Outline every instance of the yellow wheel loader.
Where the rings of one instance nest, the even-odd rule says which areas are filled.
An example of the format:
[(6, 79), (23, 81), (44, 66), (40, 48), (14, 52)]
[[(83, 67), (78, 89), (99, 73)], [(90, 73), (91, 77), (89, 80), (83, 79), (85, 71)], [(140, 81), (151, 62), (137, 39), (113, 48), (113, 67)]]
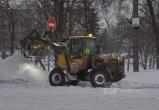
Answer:
[[(124, 72), (124, 58), (118, 57), (110, 57), (98, 54), (99, 50), (97, 45), (96, 44), (96, 38), (92, 36), (71, 36), (63, 43), (58, 43), (54, 42), (48, 43), (50, 47), (54, 50), (55, 62), (55, 68), (50, 72), (49, 77), (49, 81), (51, 86), (62, 86), (68, 83), (72, 85), (77, 85), (79, 81), (90, 81), (93, 87), (108, 87), (113, 83), (111, 82), (116, 82), (120, 80), (125, 77)], [(37, 46), (43, 44), (38, 44), (38, 45), (36, 43), (32, 41), (33, 42), (32, 44), (31, 46), (34, 51), (38, 49)], [(46, 41), (44, 44), (46, 45)], [(37, 45), (32, 45), (34, 44), (36, 44)]]
[(61, 51), (55, 51), (55, 66), (54, 70), (51, 71), (49, 75), (49, 81), (52, 86), (62, 86), (66, 83), (64, 82), (68, 82), (73, 85), (79, 84), (78, 83), (78, 81), (82, 80), (83, 81), (91, 81), (92, 86), (97, 87), (109, 87), (112, 82), (116, 82), (120, 80), (124, 77), (124, 59), (119, 57), (111, 57), (99, 55), (98, 54), (97, 52), (96, 39), (95, 37), (85, 36), (73, 36), (68, 38), (67, 44), (63, 45), (61, 45)]

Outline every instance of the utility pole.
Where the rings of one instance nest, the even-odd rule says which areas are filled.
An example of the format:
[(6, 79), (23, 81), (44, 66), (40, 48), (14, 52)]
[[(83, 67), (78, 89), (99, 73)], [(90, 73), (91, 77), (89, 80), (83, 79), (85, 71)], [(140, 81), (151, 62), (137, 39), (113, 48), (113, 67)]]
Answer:
[(134, 34), (133, 39), (133, 71), (135, 72), (139, 72), (139, 43), (138, 34), (138, 30), (140, 26), (140, 20), (138, 14), (138, 0), (133, 0), (133, 16), (132, 20), (133, 34), (134, 32), (133, 36)]

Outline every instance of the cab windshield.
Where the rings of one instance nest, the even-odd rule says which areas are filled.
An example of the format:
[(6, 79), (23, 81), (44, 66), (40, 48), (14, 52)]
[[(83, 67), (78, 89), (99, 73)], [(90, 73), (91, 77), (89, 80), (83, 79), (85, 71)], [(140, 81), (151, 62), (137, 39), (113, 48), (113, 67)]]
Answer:
[(83, 53), (84, 40), (82, 39), (72, 39), (70, 43), (70, 54), (71, 58), (81, 58)]

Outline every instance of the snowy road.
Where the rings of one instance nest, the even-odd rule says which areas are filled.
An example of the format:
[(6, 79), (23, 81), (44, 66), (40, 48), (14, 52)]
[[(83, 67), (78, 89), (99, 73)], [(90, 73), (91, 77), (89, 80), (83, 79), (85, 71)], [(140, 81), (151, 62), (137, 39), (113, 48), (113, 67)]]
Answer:
[(112, 88), (106, 89), (102, 88), (98, 88), (84, 87), (86, 88), (78, 87), (32, 87), (19, 85), (9, 84), (1, 84), (0, 87), (0, 110), (159, 110), (159, 89), (130, 89)]

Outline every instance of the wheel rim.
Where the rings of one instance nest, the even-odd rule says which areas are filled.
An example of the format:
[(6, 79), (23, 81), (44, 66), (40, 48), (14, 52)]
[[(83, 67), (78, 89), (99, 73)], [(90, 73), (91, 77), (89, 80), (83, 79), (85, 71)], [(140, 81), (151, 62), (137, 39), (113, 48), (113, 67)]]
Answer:
[(102, 74), (98, 74), (95, 76), (95, 80), (96, 84), (101, 85), (105, 83), (105, 76)]
[(52, 80), (55, 84), (59, 84), (61, 81), (61, 75), (59, 73), (55, 73), (54, 75), (53, 73)]

